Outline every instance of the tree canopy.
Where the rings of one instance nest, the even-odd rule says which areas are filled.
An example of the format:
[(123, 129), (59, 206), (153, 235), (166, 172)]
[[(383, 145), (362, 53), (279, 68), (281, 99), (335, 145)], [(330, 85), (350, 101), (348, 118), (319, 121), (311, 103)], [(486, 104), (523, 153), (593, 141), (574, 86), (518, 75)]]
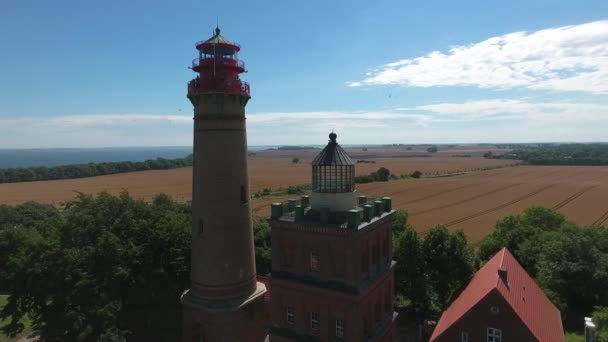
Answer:
[(19, 321), (28, 314), (35, 329), (50, 341), (74, 341), (169, 340), (173, 338), (167, 335), (180, 331), (179, 322), (180, 313), (179, 296), (189, 285), (191, 229), (189, 205), (175, 203), (166, 197), (158, 196), (152, 205), (132, 198), (126, 193), (116, 196), (103, 193), (95, 197), (82, 194), (62, 210), (29, 203), (13, 208), (3, 207), (0, 219), (0, 259), (3, 288), (9, 291), (8, 303), (0, 313), (1, 317), (10, 321), (2, 330), (6, 335), (15, 336), (23, 327)]
[(474, 250), (468, 243), (464, 232), (460, 229), (451, 234), (446, 227), (439, 225), (428, 231), (426, 235), (420, 236), (408, 222), (408, 216), (406, 211), (400, 210), (396, 213), (393, 225), (394, 258), (397, 263), (395, 273), (396, 292), (408, 300), (420, 312), (437, 316), (448, 306), (452, 298), (469, 280), (477, 269), (478, 262)]
[(555, 210), (541, 207), (529, 207), (521, 215), (509, 216), (497, 222), (496, 230), (482, 241), (480, 248), (480, 257), (484, 260), (488, 259), (504, 246), (509, 249), (531, 276), (535, 278), (538, 284), (561, 310), (567, 327), (581, 328), (584, 317), (590, 315), (595, 306), (608, 306), (608, 229), (601, 227), (580, 227), (566, 220), (564, 216)]

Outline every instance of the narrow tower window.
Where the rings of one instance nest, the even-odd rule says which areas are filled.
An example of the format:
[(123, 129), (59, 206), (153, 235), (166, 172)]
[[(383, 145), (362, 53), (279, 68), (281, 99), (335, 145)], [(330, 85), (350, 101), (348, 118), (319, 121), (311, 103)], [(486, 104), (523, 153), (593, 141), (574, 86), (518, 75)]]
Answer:
[(247, 205), (248, 203), (247, 192), (244, 186), (241, 186), (240, 189), (240, 201), (242, 206)]
[(337, 319), (336, 322), (336, 326), (335, 337), (338, 339), (343, 339), (344, 335), (344, 321), (340, 319)]
[(199, 218), (198, 221), (198, 230), (197, 234), (199, 238), (202, 237), (203, 237), (204, 229), (204, 222), (202, 218)]
[(311, 334), (316, 335), (314, 336), (318, 335), (319, 331), (319, 313), (317, 312), (310, 312), (310, 330)]
[(310, 271), (317, 272), (318, 270), (318, 255), (315, 251), (311, 251), (310, 254)]
[(295, 320), (294, 307), (289, 305), (286, 308), (286, 320), (287, 324), (292, 325), (296, 324), (295, 323)]

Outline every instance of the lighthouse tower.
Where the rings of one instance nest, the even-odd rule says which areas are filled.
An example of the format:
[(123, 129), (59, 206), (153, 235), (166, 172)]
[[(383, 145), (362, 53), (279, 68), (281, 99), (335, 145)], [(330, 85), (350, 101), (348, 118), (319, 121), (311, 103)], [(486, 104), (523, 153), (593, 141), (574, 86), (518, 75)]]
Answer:
[(256, 312), (266, 290), (265, 286), (256, 280), (256, 273), (248, 179), (245, 107), (250, 97), (249, 84), (240, 80), (239, 75), (245, 71), (244, 63), (237, 58), (241, 46), (224, 38), (217, 27), (212, 38), (197, 43), (198, 57), (192, 61), (192, 70), (199, 74), (188, 83), (188, 97), (194, 107), (194, 121), (192, 215), (191, 288), (183, 293), (181, 299), (184, 309), (182, 341), (255, 341), (263, 338), (264, 330), (257, 320)]

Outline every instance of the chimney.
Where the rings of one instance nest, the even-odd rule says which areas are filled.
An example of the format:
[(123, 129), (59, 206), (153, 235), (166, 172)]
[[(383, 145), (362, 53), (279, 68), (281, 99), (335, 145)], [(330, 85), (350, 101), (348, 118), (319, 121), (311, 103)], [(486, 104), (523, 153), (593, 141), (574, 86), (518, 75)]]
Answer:
[(498, 270), (498, 274), (501, 280), (507, 285), (508, 283), (508, 273), (506, 268), (502, 267), (501, 266)]
[(596, 342), (596, 327), (594, 323), (592, 322), (592, 318), (588, 317), (585, 317), (585, 342)]

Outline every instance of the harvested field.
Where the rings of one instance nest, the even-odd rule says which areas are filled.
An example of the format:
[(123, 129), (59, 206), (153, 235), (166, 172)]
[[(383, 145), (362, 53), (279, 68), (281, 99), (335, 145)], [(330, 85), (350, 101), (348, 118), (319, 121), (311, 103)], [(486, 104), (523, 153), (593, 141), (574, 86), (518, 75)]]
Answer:
[[(570, 219), (582, 225), (608, 225), (608, 167), (562, 166), (517, 166), (484, 171), (478, 171), (459, 176), (401, 180), (357, 185), (357, 192), (370, 196), (392, 196), (394, 207), (407, 209), (410, 213), (411, 221), (418, 230), (422, 232), (437, 224), (445, 224), (450, 229), (463, 228), (471, 241), (477, 243), (493, 230), (496, 220), (507, 215), (515, 214), (532, 205), (541, 205), (558, 209)], [(59, 205), (73, 198), (77, 192), (95, 193), (106, 190), (114, 194), (126, 189), (135, 197), (149, 199), (162, 191), (177, 199), (186, 200), (191, 198), (191, 168), (173, 170), (141, 172), (72, 180), (6, 184), (0, 184), (0, 204), (16, 204), (31, 200)], [(271, 151), (263, 151), (250, 159), (250, 182), (252, 193), (259, 190), (308, 183), (310, 179), (310, 161), (319, 151)], [(478, 157), (463, 158), (451, 157), (451, 153), (436, 154), (432, 157), (406, 158), (385, 157), (395, 151), (381, 152), (373, 151), (381, 157), (371, 158), (377, 163), (357, 164), (357, 174), (369, 173), (383, 166), (397, 174), (411, 172), (417, 169), (424, 172), (453, 171), (510, 164), (508, 160), (489, 160)], [(270, 203), (288, 199), (284, 196), (252, 200), (252, 211), (257, 218), (269, 215)], [(298, 156), (302, 161), (298, 164), (290, 163), (293, 156)], [(351, 152), (352, 158), (356, 161), (358, 152)]]
[(582, 225), (605, 225), (608, 221), (608, 202), (604, 200), (608, 195), (608, 167), (560, 166), (518, 166), (447, 178), (397, 181), (393, 182), (364, 184), (357, 187), (359, 192), (372, 196), (385, 194), (394, 198), (394, 206), (408, 209), (412, 223), (420, 231), (425, 231), (439, 223), (446, 225), (450, 229), (463, 228), (471, 241), (477, 243), (493, 230), (497, 220), (505, 216), (518, 213), (531, 205), (540, 205), (557, 209), (566, 215), (568, 219)]

